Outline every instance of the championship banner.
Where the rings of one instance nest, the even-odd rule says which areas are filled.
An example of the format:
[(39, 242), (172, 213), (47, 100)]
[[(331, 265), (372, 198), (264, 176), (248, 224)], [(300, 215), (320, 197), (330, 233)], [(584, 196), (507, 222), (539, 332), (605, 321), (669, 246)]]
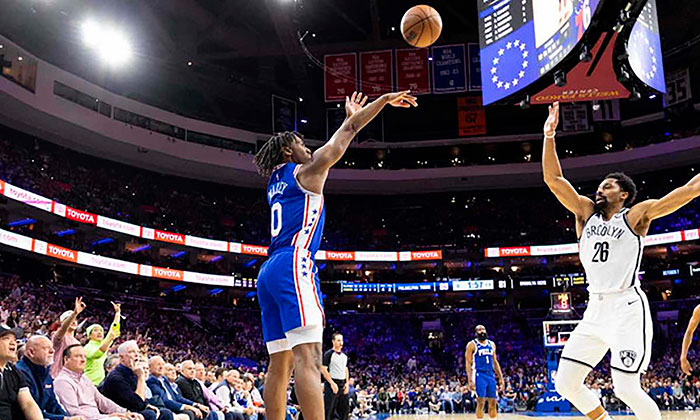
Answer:
[(397, 72), (397, 91), (410, 90), (412, 95), (430, 94), (430, 82), (428, 53), (428, 49), (400, 49), (396, 50)]
[[(580, 62), (566, 75), (567, 83), (563, 88), (552, 85), (531, 97), (531, 104), (549, 104), (555, 101), (566, 102), (574, 102), (617, 99), (629, 97), (629, 92), (618, 80), (613, 68), (613, 47), (616, 41), (617, 33), (612, 34), (610, 41), (606, 42), (606, 33), (603, 33), (591, 51), (594, 58), (591, 62)], [(602, 47), (604, 51), (600, 60), (594, 59)]]
[(665, 107), (669, 107), (689, 100), (692, 98), (689, 70), (690, 69), (686, 68), (681, 70), (669, 73), (666, 76), (666, 84)]
[(596, 108), (594, 105), (592, 114), (594, 122), (611, 121), (620, 121), (621, 117), (619, 100), (615, 99), (616, 100), (608, 100), (598, 101), (598, 105)]
[(272, 94), (272, 133), (279, 133), (287, 131), (297, 131), (297, 105), (296, 101), (291, 100)]
[(561, 112), (562, 126), (562, 130), (565, 132), (586, 132), (591, 131), (588, 119), (588, 110), (586, 104), (572, 103), (574, 104), (562, 104)]
[(343, 101), (357, 89), (357, 57), (355, 53), (346, 54), (324, 55), (324, 62), (325, 69), (324, 74), (324, 90), (326, 102)]
[(372, 98), (378, 97), (393, 90), (393, 54), (391, 50), (367, 52), (360, 52), (360, 91)]
[(481, 91), (482, 89), (481, 67), (480, 58), (480, 48), (478, 43), (469, 43), (467, 46), (467, 53), (468, 59), (467, 59), (469, 79), (469, 91)]
[(458, 104), (458, 118), (459, 136), (481, 135), (486, 134), (486, 127), (485, 110), (482, 104), (482, 100), (480, 96), (470, 96), (466, 97), (457, 98)]
[(433, 59), (433, 93), (438, 94), (462, 92), (467, 91), (467, 73), (465, 58), (465, 47), (462, 43), (458, 45), (451, 45), (432, 47), (431, 52)]

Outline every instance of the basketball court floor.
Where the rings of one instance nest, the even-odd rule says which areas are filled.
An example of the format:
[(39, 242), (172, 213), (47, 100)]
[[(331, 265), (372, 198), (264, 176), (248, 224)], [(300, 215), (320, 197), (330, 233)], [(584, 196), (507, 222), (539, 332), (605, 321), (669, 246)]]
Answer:
[[(498, 420), (551, 420), (555, 419), (560, 420), (566, 419), (577, 420), (585, 420), (585, 416), (567, 414), (551, 415), (547, 415), (544, 413), (520, 414), (505, 414), (499, 413)], [(472, 420), (476, 419), (475, 415), (473, 414), (435, 415), (400, 415), (388, 417), (391, 420)], [(684, 411), (662, 412), (662, 420), (700, 420), (700, 410), (695, 411)], [(635, 419), (634, 415), (625, 415), (620, 414), (612, 416), (614, 420), (621, 419)], [(488, 415), (484, 418), (488, 420)]]

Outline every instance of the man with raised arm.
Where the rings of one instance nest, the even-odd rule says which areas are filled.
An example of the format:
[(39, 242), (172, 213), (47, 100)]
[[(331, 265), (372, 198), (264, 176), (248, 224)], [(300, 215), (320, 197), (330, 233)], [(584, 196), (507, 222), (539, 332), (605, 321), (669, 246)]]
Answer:
[(660, 420), (661, 414), (655, 403), (641, 388), (640, 377), (650, 363), (653, 327), (648, 301), (640, 286), (639, 272), (645, 237), (652, 221), (674, 212), (700, 195), (700, 176), (696, 176), (685, 185), (676, 189), (660, 199), (650, 199), (632, 206), (637, 192), (635, 184), (629, 176), (619, 172), (607, 174), (597, 188), (594, 200), (578, 194), (572, 185), (564, 178), (555, 147), (555, 132), (559, 118), (559, 104), (555, 102), (549, 109), (549, 115), (544, 127), (544, 143), (542, 161), (544, 181), (562, 205), (575, 215), (580, 257), (588, 281), (589, 303), (583, 318), (571, 335), (563, 350), (556, 379), (556, 390), (591, 420), (607, 420), (609, 416), (594, 393), (584, 385), (584, 379), (601, 360), (607, 352), (611, 351), (611, 372), (616, 395), (629, 406), (639, 420)]

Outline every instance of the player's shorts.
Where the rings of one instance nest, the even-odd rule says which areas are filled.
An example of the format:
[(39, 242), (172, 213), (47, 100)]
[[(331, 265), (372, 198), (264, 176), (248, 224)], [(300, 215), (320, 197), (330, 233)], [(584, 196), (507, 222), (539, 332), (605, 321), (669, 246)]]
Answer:
[(261, 266), (257, 285), (259, 302), (261, 309), (263, 336), (270, 354), (288, 350), (300, 344), (313, 343), (321, 343), (325, 319), (319, 282), (317, 274), (317, 268), (310, 252), (304, 249), (292, 247), (277, 251)]
[(634, 287), (621, 292), (606, 294), (590, 294), (589, 303), (582, 320), (572, 333), (562, 352), (561, 360), (566, 360), (593, 368), (600, 362), (609, 349), (611, 353), (611, 368), (618, 371), (634, 374), (645, 372), (650, 363), (653, 328), (649, 304), (646, 296), (640, 288)]
[(475, 377), (476, 393), (478, 398), (487, 398), (489, 399), (497, 397), (497, 385), (496, 378), (492, 375), (476, 372)]

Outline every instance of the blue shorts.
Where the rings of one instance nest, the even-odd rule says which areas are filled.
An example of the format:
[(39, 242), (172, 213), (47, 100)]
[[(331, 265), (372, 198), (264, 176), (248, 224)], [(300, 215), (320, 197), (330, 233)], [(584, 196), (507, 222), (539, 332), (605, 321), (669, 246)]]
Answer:
[(497, 384), (496, 379), (494, 376), (482, 373), (476, 372), (475, 383), (476, 387), (476, 391), (477, 397), (482, 398), (497, 398)]
[(263, 336), (270, 354), (293, 349), (298, 344), (322, 342), (322, 334), (325, 320), (317, 268), (310, 252), (300, 248), (289, 248), (277, 251), (262, 265), (258, 278), (258, 297), (261, 310)]

